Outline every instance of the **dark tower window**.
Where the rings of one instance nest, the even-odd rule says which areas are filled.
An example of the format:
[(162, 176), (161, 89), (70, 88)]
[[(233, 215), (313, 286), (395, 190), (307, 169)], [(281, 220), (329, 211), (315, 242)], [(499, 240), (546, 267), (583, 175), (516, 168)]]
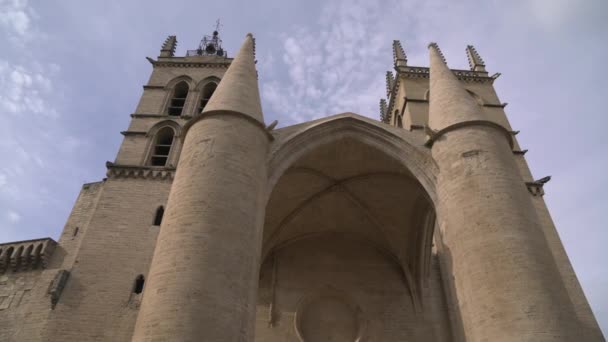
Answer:
[(145, 279), (143, 275), (141, 275), (141, 274), (137, 276), (134, 282), (133, 291), (133, 293), (137, 294), (141, 294), (143, 291)]
[(171, 100), (168, 109), (168, 114), (174, 116), (181, 116), (186, 100), (189, 89), (187, 82), (182, 81), (175, 86), (172, 99)]
[(160, 226), (162, 222), (162, 219), (164, 214), (164, 210), (163, 206), (160, 206), (156, 211), (156, 212), (154, 220), (154, 225), (156, 226)]
[(202, 111), (210, 99), (217, 87), (217, 84), (213, 82), (210, 82), (203, 87), (203, 91), (202, 92), (198, 110), (198, 113), (202, 112)]
[(158, 132), (155, 139), (155, 143), (153, 147), (152, 154), (150, 158), (150, 165), (155, 166), (165, 166), (167, 162), (171, 149), (172, 144), (174, 139), (174, 133), (173, 129), (169, 127), (165, 127)]

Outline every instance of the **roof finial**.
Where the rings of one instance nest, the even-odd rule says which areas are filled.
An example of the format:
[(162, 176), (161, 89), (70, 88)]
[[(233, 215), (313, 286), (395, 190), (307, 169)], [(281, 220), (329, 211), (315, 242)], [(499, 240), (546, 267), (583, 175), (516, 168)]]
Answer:
[(176, 35), (172, 35), (167, 37), (161, 48), (160, 57), (173, 57), (175, 53), (175, 51), (177, 44)]
[(486, 71), (485, 68), (485, 63), (476, 50), (473, 45), (467, 45), (466, 50), (468, 60), (470, 68), (473, 71)]
[(390, 117), (387, 112), (387, 103), (385, 99), (380, 99), (379, 108), (380, 106), (380, 120), (385, 123), (390, 123)]
[(395, 80), (392, 72), (391, 71), (387, 71), (386, 76), (386, 84), (387, 98), (390, 98), (391, 93), (394, 86)]
[(394, 63), (395, 67), (403, 66), (407, 66), (407, 58), (405, 54), (404, 50), (399, 40), (394, 40), (393, 43), (393, 51)]

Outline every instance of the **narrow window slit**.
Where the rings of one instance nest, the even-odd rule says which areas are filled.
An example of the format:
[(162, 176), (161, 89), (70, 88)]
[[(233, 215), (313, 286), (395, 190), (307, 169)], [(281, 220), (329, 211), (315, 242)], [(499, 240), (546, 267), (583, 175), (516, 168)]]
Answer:
[(161, 206), (156, 210), (156, 212), (153, 225), (158, 226), (160, 226), (161, 225), (164, 213), (164, 208), (165, 207)]
[(133, 291), (133, 293), (137, 294), (141, 294), (143, 291), (145, 279), (143, 275), (141, 275), (141, 274), (137, 276), (134, 282)]

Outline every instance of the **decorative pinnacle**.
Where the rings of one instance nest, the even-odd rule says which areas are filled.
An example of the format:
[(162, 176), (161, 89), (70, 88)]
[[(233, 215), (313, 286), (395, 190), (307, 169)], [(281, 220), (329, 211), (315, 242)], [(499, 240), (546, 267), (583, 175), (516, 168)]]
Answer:
[(393, 51), (394, 65), (397, 66), (406, 66), (407, 64), (407, 58), (403, 48), (399, 40), (394, 40), (393, 43)]
[(173, 57), (174, 55), (177, 44), (177, 40), (175, 35), (171, 35), (173, 36), (168, 36), (161, 48), (161, 56), (164, 57)]
[(391, 71), (387, 71), (386, 76), (386, 84), (387, 98), (390, 98), (391, 93), (394, 86), (395, 80), (392, 72)]
[(473, 45), (467, 45), (466, 50), (469, 65), (471, 70), (474, 71), (485, 71), (485, 63), (476, 50)]
[(388, 115), (387, 114), (387, 104), (385, 99), (380, 99), (379, 108), (380, 106), (380, 120), (385, 123), (389, 123), (390, 119)]
[(446, 59), (441, 50), (436, 42), (431, 42), (430, 44), (429, 42), (428, 48), (434, 48), (437, 52), (445, 64), (447, 65), (447, 63)]

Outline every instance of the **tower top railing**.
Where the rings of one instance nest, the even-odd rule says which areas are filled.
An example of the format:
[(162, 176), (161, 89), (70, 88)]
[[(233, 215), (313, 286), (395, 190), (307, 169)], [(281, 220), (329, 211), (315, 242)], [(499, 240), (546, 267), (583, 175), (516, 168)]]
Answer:
[(214, 55), (226, 58), (227, 56), (227, 51), (221, 49), (213, 52), (214, 53), (210, 53), (202, 49), (197, 49), (195, 50), (187, 50), (186, 55), (186, 57), (201, 56), (212, 56)]

